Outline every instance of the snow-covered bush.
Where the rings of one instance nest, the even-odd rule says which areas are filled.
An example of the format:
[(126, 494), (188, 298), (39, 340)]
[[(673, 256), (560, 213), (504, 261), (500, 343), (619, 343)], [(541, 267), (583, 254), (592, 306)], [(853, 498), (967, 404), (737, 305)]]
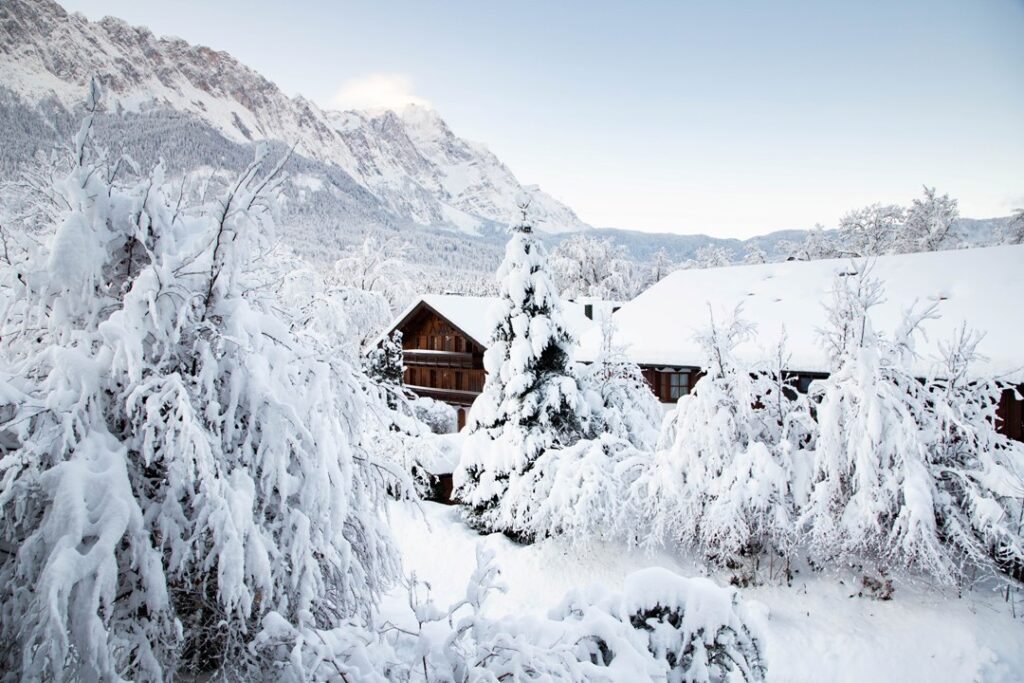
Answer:
[(526, 216), (528, 203), (523, 203), (521, 221), (514, 226), (498, 276), (501, 289), (494, 327), (483, 361), (487, 374), (483, 390), (472, 405), (467, 424), (465, 446), (454, 480), (458, 498), (468, 506), (470, 522), (482, 529), (508, 531), (512, 525), (500, 506), (510, 479), (522, 475), (548, 448), (569, 446), (587, 433), (590, 408), (576, 380), (572, 357), (573, 338), (564, 321), (558, 292), (549, 273), (545, 248), (535, 237)]
[(612, 540), (634, 532), (637, 525), (627, 497), (630, 485), (649, 461), (649, 455), (634, 448), (630, 442), (611, 434), (603, 434), (594, 439), (584, 439), (569, 447), (548, 449), (538, 458), (534, 467), (512, 483), (506, 495), (506, 503), (516, 534), (527, 537), (559, 536), (574, 545), (584, 546), (591, 543)]
[(661, 404), (650, 388), (638, 366), (630, 360), (624, 347), (614, 344), (615, 327), (610, 314), (601, 319), (602, 341), (598, 354), (594, 361), (581, 372), (581, 383), (584, 388), (599, 398), (593, 412), (594, 431), (611, 433), (628, 440), (639, 449), (652, 450), (656, 444), (663, 415)]
[(443, 402), (427, 397), (418, 397), (411, 402), (418, 419), (429, 427), (434, 434), (449, 434), (457, 431), (458, 418), (455, 408)]
[(0, 390), (5, 438), (14, 445), (0, 456), (0, 662), (8, 680), (158, 680), (209, 673), (243, 678), (263, 670), (265, 662), (250, 647), (265, 616), (275, 611), (287, 623), (324, 629), (348, 618), (365, 619), (396, 572), (396, 557), (380, 513), (383, 495), (374, 463), (358, 446), (365, 403), (354, 368), (308, 337), (297, 335), (275, 305), (268, 279), (255, 269), (269, 249), (274, 187), (281, 165), (265, 170), (265, 156), (258, 157), (216, 203), (183, 207), (165, 187), (160, 167), (136, 182), (121, 177), (127, 166), (92, 150), (89, 115), (70, 151), (70, 171), (52, 185), (58, 223), (14, 244), (0, 268), (8, 299), (0, 339)]
[(751, 336), (754, 329), (737, 314), (721, 326), (712, 317), (708, 328), (699, 335), (705, 373), (689, 395), (681, 397), (674, 412), (666, 419), (660, 444), (649, 468), (642, 472), (631, 492), (638, 500), (637, 507), (647, 512), (639, 527), (647, 532), (640, 540), (648, 545), (673, 541), (695, 549), (711, 562), (735, 568), (748, 559), (755, 567), (762, 553), (786, 554), (791, 543), (793, 506), (791, 484), (795, 477), (793, 441), (789, 437), (791, 425), (805, 422), (795, 416), (804, 409), (798, 398), (786, 391), (781, 380), (766, 370), (747, 366), (736, 357), (734, 347)]
[[(723, 588), (704, 578), (684, 578), (662, 568), (649, 568), (626, 576), (622, 593), (610, 593), (599, 587), (573, 591), (551, 615), (555, 618), (578, 625), (578, 656), (615, 671), (614, 680), (636, 680), (644, 678), (644, 673), (653, 678), (690, 683), (723, 683), (727, 681), (763, 681), (766, 671), (761, 652), (760, 638), (735, 590)], [(645, 650), (653, 662), (637, 655)]]
[(477, 545), (477, 565), (467, 585), (465, 597), (444, 608), (432, 601), (428, 585), (411, 578), (408, 598), (415, 625), (384, 624), (376, 634), (356, 626), (324, 632), (298, 628), (271, 614), (257, 645), (278, 650), (281, 662), (288, 653), (288, 666), (280, 671), (296, 681), (335, 681), (340, 679), (376, 681), (530, 682), (633, 683), (640, 681), (677, 681), (691, 683), (763, 682), (766, 671), (758, 631), (735, 590), (719, 587), (707, 579), (686, 579), (663, 569), (646, 569), (628, 576), (620, 593), (597, 586), (573, 591), (546, 617), (514, 615), (491, 617), (485, 606), (490, 595), (503, 590), (491, 551)]

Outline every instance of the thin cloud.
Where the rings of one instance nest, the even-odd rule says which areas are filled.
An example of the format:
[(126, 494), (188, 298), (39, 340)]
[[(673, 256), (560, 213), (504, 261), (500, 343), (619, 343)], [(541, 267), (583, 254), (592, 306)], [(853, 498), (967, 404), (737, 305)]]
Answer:
[(366, 76), (355, 78), (345, 82), (330, 101), (331, 107), (342, 110), (383, 108), (394, 109), (410, 104), (416, 104), (430, 107), (429, 102), (413, 93), (412, 81), (408, 76), (401, 74), (371, 74)]

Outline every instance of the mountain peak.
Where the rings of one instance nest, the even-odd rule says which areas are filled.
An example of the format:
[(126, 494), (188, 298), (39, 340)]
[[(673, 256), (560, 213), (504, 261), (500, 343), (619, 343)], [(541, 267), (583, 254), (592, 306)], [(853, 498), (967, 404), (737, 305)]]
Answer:
[[(0, 83), (31, 106), (54, 100), (70, 112), (80, 105), (90, 78), (98, 75), (106, 93), (108, 110), (144, 115), (169, 110), (198, 119), (240, 145), (267, 139), (296, 147), (297, 154), (338, 167), (403, 221), (470, 232), (508, 221), (514, 213), (514, 197), (523, 188), (510, 170), (485, 148), (458, 138), (435, 109), (423, 103), (410, 103), (395, 110), (326, 112), (302, 97), (288, 97), (276, 85), (225, 52), (191, 44), (179, 38), (158, 38), (149, 30), (109, 17), (93, 23), (80, 14), (70, 14), (52, 0), (1, 0), (0, 5)], [(549, 230), (558, 232), (587, 228), (570, 209), (542, 192), (534, 192), (537, 209)]]

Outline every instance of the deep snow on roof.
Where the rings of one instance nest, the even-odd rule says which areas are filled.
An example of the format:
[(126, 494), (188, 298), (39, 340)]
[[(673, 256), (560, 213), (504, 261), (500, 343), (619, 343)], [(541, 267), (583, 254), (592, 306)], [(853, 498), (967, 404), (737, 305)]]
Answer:
[[(709, 304), (717, 322), (723, 320), (742, 304), (742, 317), (756, 325), (756, 336), (736, 349), (739, 357), (750, 363), (764, 358), (786, 331), (792, 370), (829, 371), (820, 333), (828, 317), (824, 305), (830, 301), (835, 274), (863, 268), (865, 260), (833, 259), (675, 271), (616, 312), (617, 342), (627, 345), (629, 357), (641, 365), (699, 366), (701, 356), (693, 335), (709, 322)], [(874, 329), (891, 335), (903, 319), (903, 312), (916, 303), (923, 306), (936, 301), (941, 318), (924, 322), (927, 339), (917, 338), (918, 361), (914, 371), (926, 376), (939, 354), (939, 345), (951, 339), (961, 323), (986, 334), (977, 350), (988, 358), (975, 366), (974, 373), (1000, 376), (1013, 381), (1024, 381), (1024, 245), (885, 256), (868, 260), (874, 277), (883, 282), (885, 301), (871, 311)], [(582, 337), (580, 359), (591, 360), (600, 344), (599, 331)]]
[[(390, 329), (394, 328), (403, 321), (422, 303), (427, 305), (482, 345), (486, 346), (495, 323), (493, 307), (498, 301), (498, 297), (490, 297), (444, 294), (428, 294), (419, 298), (397, 317)], [(612, 307), (612, 302), (589, 301), (562, 301), (563, 314), (567, 327), (579, 339), (598, 325), (594, 320), (587, 318), (584, 307), (588, 304), (594, 304), (594, 318), (598, 319), (598, 312), (603, 307)]]

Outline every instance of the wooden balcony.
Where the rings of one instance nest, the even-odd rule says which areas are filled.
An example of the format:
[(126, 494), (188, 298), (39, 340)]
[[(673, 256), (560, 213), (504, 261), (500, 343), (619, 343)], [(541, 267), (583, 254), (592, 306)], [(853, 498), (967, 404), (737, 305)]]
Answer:
[(427, 397), (453, 405), (467, 406), (471, 405), (480, 392), (449, 389), (443, 389), (432, 387), (427, 387), (412, 385), (406, 385), (406, 388), (410, 390), (418, 396), (423, 397)]
[(404, 349), (402, 354), (405, 365), (415, 365), (435, 367), (474, 368), (474, 354), (466, 352), (419, 350)]

